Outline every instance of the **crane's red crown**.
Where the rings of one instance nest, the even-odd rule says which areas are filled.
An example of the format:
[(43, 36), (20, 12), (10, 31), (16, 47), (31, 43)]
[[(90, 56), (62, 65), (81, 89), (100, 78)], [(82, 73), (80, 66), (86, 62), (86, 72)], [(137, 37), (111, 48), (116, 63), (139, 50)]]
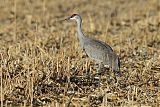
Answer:
[(70, 16), (72, 17), (70, 18), (74, 18), (73, 17), (78, 15), (79, 14), (74, 14)]

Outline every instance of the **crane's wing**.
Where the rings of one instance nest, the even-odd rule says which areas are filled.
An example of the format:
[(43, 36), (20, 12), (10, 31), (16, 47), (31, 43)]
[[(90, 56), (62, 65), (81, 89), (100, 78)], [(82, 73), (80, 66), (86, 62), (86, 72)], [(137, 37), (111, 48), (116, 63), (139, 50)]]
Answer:
[(86, 40), (85, 39), (84, 45), (84, 49), (87, 55), (91, 58), (98, 62), (102, 62), (106, 61), (109, 62), (109, 57), (108, 59), (109, 55), (109, 54), (113, 53), (113, 51), (111, 47), (105, 43), (98, 40), (88, 38), (90, 39)]
[(90, 42), (91, 41), (99, 43), (104, 46), (111, 51), (113, 51), (113, 48), (112, 50), (111, 46), (104, 42), (93, 38), (88, 38)]
[(105, 47), (110, 49), (110, 51), (113, 51), (113, 49), (106, 43), (102, 41), (96, 40), (98, 42), (104, 45)]

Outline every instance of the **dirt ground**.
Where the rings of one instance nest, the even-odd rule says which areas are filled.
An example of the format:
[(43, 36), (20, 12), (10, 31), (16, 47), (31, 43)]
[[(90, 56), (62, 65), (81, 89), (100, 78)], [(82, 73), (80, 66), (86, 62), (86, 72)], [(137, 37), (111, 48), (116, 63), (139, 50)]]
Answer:
[[(1, 106), (40, 106), (63, 107), (69, 106), (71, 107), (94, 106), (92, 107), (103, 106), (111, 107), (118, 106), (151, 107), (158, 107), (160, 103), (160, 0), (1, 0), (0, 3), (0, 81), (1, 79), (0, 92)], [(79, 46), (79, 42), (77, 38), (76, 23), (73, 22), (59, 21), (73, 14), (74, 13), (80, 14), (83, 20), (82, 28), (85, 35), (108, 43), (119, 56), (121, 63), (121, 76), (116, 76), (109, 70), (103, 69), (107, 71), (101, 75), (101, 81), (93, 75), (96, 73), (96, 66), (93, 60), (90, 60)]]

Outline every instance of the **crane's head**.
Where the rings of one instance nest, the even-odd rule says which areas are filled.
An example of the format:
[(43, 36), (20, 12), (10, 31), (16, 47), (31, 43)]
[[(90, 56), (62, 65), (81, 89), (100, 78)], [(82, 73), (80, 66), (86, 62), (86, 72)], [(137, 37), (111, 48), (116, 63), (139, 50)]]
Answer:
[(81, 21), (81, 19), (80, 15), (76, 14), (74, 14), (69, 17), (64, 20), (72, 20)]

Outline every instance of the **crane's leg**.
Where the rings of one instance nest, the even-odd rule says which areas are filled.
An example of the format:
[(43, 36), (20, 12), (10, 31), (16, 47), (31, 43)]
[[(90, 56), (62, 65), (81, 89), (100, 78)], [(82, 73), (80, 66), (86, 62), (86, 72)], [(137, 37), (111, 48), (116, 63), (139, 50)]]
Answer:
[(103, 64), (101, 63), (100, 62), (97, 70), (97, 74), (99, 74), (97, 76), (99, 77), (99, 81), (98, 86), (100, 89), (101, 79), (101, 75), (102, 71), (101, 71), (103, 67)]

